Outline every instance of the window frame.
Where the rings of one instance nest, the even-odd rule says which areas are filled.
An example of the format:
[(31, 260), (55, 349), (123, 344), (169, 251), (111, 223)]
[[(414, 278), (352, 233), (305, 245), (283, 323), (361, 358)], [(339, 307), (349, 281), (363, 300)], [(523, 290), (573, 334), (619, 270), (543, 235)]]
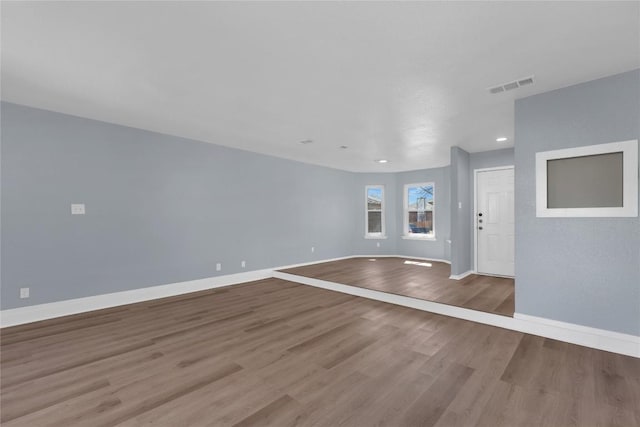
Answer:
[[(375, 185), (366, 185), (365, 188), (365, 232), (364, 239), (386, 239), (385, 214), (386, 209), (385, 196), (385, 185)], [(371, 233), (369, 231), (369, 218), (368, 195), (370, 189), (381, 189), (381, 232)]]
[[(555, 150), (536, 153), (536, 217), (546, 218), (555, 217), (638, 217), (638, 140), (623, 141)], [(623, 158), (623, 207), (593, 207), (571, 208), (549, 208), (547, 196), (547, 161), (552, 160), (588, 156), (622, 152)]]
[[(402, 239), (432, 241), (436, 241), (436, 197), (435, 182), (431, 181), (430, 182), (410, 183), (404, 185), (403, 198), (403, 228)], [(409, 220), (408, 191), (410, 187), (426, 187), (431, 186), (433, 190), (433, 209), (431, 210), (432, 214), (432, 231), (431, 235), (426, 234), (422, 235), (413, 234), (408, 232), (409, 226)]]

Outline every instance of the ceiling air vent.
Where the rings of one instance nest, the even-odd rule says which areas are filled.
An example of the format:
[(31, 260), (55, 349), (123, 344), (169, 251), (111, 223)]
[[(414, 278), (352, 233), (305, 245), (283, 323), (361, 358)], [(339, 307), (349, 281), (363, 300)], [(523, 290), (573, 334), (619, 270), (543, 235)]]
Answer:
[(511, 82), (504, 85), (505, 92), (506, 91), (515, 89), (519, 87), (518, 82)]
[(518, 81), (518, 85), (521, 87), (522, 86), (533, 84), (534, 82), (533, 76), (523, 79)]
[(488, 89), (491, 94), (495, 94), (516, 89), (523, 86), (530, 85), (534, 84), (534, 76), (527, 77), (510, 82), (502, 84), (497, 86), (491, 87)]

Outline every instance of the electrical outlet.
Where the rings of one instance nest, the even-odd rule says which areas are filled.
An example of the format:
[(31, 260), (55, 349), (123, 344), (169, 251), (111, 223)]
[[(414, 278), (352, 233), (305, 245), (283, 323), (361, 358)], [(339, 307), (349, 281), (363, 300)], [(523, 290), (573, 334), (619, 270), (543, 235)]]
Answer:
[(243, 260), (241, 263), (241, 267), (244, 268), (246, 267), (246, 261)]
[(22, 299), (29, 298), (30, 294), (30, 288), (20, 288), (20, 298)]
[(221, 263), (217, 263), (216, 266), (216, 271), (221, 271)]
[(85, 205), (83, 204), (72, 204), (71, 207), (71, 214), (74, 215), (84, 215), (85, 213)]
[(311, 252), (314, 253), (315, 251), (315, 247), (311, 247)]

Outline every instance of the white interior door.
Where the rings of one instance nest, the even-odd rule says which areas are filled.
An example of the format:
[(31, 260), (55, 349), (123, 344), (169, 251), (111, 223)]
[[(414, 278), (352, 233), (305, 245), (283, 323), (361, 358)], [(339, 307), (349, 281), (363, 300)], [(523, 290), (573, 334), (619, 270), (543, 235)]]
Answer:
[(476, 238), (477, 272), (491, 275), (514, 276), (514, 168), (496, 170), (482, 171), (476, 172), (476, 214), (474, 219), (476, 228)]

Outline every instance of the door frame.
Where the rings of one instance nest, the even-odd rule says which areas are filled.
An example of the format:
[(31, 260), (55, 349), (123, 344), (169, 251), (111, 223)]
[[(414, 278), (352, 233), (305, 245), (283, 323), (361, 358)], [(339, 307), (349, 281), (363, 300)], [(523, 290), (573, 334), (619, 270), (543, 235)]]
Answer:
[[(515, 165), (505, 165), (507, 166), (502, 166), (474, 169), (473, 172), (473, 177), (474, 181), (473, 186), (473, 208), (472, 225), (474, 232), (473, 250), (474, 252), (474, 274), (484, 274), (478, 272), (478, 232), (476, 220), (478, 211), (477, 202), (478, 191), (477, 186), (477, 179), (478, 173), (485, 172), (503, 170), (513, 169), (515, 174)], [(514, 202), (515, 200), (515, 184), (514, 186)], [(499, 277), (512, 277), (510, 276), (496, 276)], [(514, 251), (514, 258), (515, 256), (515, 249)]]

